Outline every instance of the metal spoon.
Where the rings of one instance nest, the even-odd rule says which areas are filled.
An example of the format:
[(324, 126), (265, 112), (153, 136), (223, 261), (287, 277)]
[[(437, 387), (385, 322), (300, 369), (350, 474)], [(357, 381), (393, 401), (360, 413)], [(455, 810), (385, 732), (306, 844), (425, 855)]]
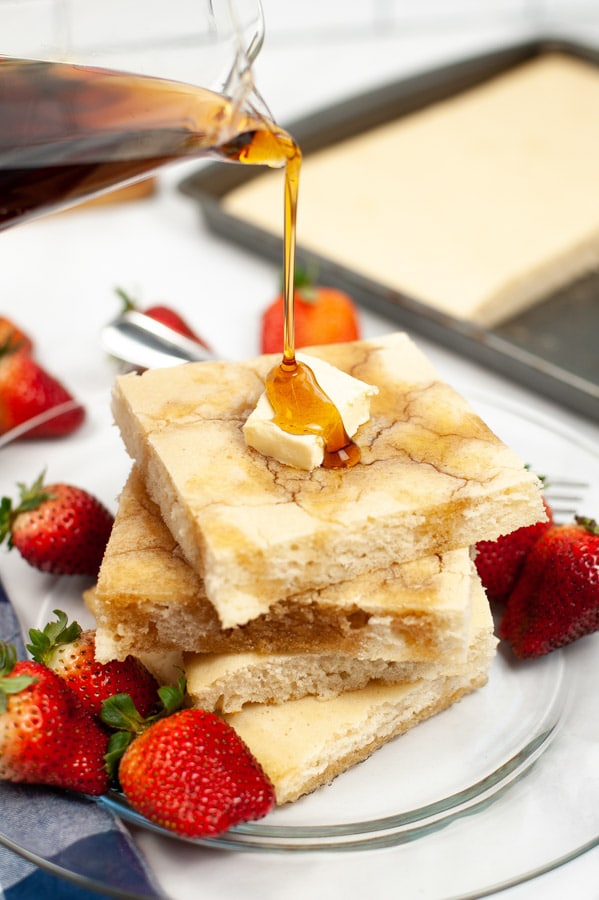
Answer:
[[(135, 311), (127, 311), (110, 322), (102, 329), (101, 340), (104, 347), (110, 355), (122, 362), (127, 370), (165, 367), (191, 361), (204, 361), (216, 358), (213, 353), (194, 341), (189, 339), (150, 317)], [(79, 407), (80, 403), (76, 400), (69, 400), (47, 410), (0, 435), (0, 449), (21, 438), (38, 426), (46, 423), (63, 414)]]
[(211, 360), (215, 358), (214, 354), (196, 342), (142, 313), (131, 310), (120, 315), (105, 326), (101, 332), (101, 341), (104, 348), (110, 355), (136, 369), (158, 368), (176, 365), (182, 362)]

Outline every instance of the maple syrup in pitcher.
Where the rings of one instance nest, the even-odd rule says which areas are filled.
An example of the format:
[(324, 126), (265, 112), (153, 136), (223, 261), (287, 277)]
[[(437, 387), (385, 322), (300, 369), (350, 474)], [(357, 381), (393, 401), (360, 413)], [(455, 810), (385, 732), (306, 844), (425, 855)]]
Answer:
[(289, 135), (269, 120), (240, 111), (226, 98), (206, 89), (167, 80), (69, 64), (0, 57), (0, 230), (52, 209), (73, 205), (114, 187), (139, 178), (172, 161), (210, 156), (241, 163), (285, 169), (284, 264), (285, 322), (283, 362), (268, 375), (267, 392), (280, 427), (295, 434), (316, 433), (325, 440), (324, 467), (347, 467), (359, 460), (359, 451), (346, 434), (338, 410), (318, 385), (310, 368), (295, 359), (294, 336), (294, 270), (296, 217), (301, 150)]
[(283, 167), (294, 145), (290, 137), (271, 122), (239, 111), (226, 97), (205, 89), (168, 80), (68, 64), (14, 59), (0, 56), (0, 229), (49, 210), (72, 205), (118, 185), (140, 178), (166, 164), (179, 160), (212, 156), (228, 160)]

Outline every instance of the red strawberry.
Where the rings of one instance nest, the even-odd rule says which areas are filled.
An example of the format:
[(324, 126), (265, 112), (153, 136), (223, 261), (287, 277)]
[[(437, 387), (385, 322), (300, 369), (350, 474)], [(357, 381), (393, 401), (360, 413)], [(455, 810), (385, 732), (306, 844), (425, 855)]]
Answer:
[(12, 646), (4, 644), (0, 646), (0, 780), (50, 785), (93, 795), (104, 793), (110, 786), (104, 759), (108, 743), (108, 736), (104, 729), (76, 703), (62, 679), (45, 666), (34, 661), (15, 662), (16, 655)]
[[(169, 306), (156, 304), (139, 311), (206, 348), (210, 349), (209, 345), (199, 336), (176, 310)], [(133, 300), (121, 289), (117, 289), (117, 293), (124, 302), (124, 310), (136, 310), (137, 307)]]
[(522, 527), (493, 541), (481, 541), (477, 543), (475, 565), (490, 602), (496, 604), (505, 603), (515, 583), (530, 549), (537, 540), (553, 523), (552, 511), (545, 499), (544, 504), (547, 517), (547, 521), (540, 521), (529, 526)]
[[(330, 287), (316, 286), (304, 273), (296, 273), (294, 297), (294, 320), (295, 329), (294, 342), (296, 348), (357, 340), (360, 336), (360, 328), (357, 309), (353, 301), (346, 293)], [(261, 327), (261, 353), (283, 352), (284, 299), (282, 293), (267, 307), (262, 316)]]
[(33, 352), (33, 342), (29, 336), (11, 320), (4, 316), (0, 316), (0, 350), (8, 350), (13, 351), (17, 349), (23, 350), (29, 353)]
[(215, 836), (242, 822), (260, 818), (269, 812), (275, 801), (274, 789), (258, 763), (234, 729), (215, 714), (198, 709), (184, 709), (154, 723), (128, 746), (120, 762), (119, 777), (122, 789), (133, 808), (158, 825), (188, 837)]
[(503, 618), (499, 627), (499, 636), (509, 641), (516, 655), (525, 658), (540, 656), (599, 629), (599, 525), (592, 519), (577, 517), (573, 524), (554, 525), (543, 533), (530, 550), (518, 580), (508, 599)]
[[(71, 433), (81, 425), (85, 417), (85, 412), (82, 406), (78, 405), (71, 394), (63, 385), (36, 362), (25, 348), (12, 350), (5, 348), (0, 350), (0, 435), (40, 415), (57, 408), (56, 414), (23, 434), (25, 438), (54, 438), (66, 436)], [(57, 409), (64, 404), (70, 404), (61, 414)]]
[(158, 684), (153, 676), (138, 660), (131, 656), (122, 661), (114, 660), (104, 663), (95, 660), (95, 632), (91, 630), (83, 631), (77, 622), (69, 623), (64, 611), (54, 610), (57, 620), (46, 625), (43, 631), (31, 629), (29, 633), (31, 643), (27, 648), (35, 660), (45, 664), (60, 676), (75, 693), (82, 706), (91, 714), (99, 716), (103, 701), (116, 694), (125, 693), (129, 694), (141, 716), (146, 717), (156, 708), (158, 700)]
[(107, 541), (112, 528), (113, 516), (95, 497), (80, 488), (61, 483), (43, 485), (43, 472), (30, 488), (20, 483), (20, 498), (18, 506), (14, 509), (10, 498), (4, 497), (0, 504), (0, 544), (7, 536), (9, 548), (16, 547), (29, 564), (43, 571), (64, 575), (97, 575)]

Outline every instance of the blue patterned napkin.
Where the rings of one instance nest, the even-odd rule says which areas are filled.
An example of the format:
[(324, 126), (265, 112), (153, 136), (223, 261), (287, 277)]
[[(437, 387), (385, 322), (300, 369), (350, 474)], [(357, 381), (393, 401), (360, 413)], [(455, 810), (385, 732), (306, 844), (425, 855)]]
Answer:
[[(120, 822), (107, 811), (86, 797), (55, 790), (0, 781), (0, 900), (98, 900), (99, 894), (86, 888), (85, 884), (101, 884), (113, 896), (131, 898), (165, 898), (148, 867)], [(26, 653), (16, 616), (0, 579), (0, 638), (15, 645), (19, 658), (24, 658)], [(73, 880), (66, 880), (58, 870), (66, 870)], [(47, 870), (46, 865), (57, 867), (57, 876)], [(44, 864), (44, 869), (35, 865), (37, 856)], [(28, 858), (21, 855), (26, 850)]]

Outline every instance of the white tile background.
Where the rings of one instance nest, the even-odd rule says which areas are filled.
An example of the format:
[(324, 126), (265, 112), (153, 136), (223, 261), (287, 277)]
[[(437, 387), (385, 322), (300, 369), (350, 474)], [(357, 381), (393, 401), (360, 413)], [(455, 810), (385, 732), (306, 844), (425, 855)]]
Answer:
[(263, 0), (269, 37), (277, 41), (301, 40), (311, 37), (351, 34), (357, 31), (402, 30), (434, 32), (439, 29), (462, 29), (497, 22), (551, 29), (563, 26), (573, 27), (584, 26), (585, 22), (599, 23), (599, 3), (595, 0), (365, 0), (359, 3), (352, 3), (346, 0)]
[(262, 0), (266, 26), (265, 42), (255, 65), (256, 82), (274, 117), (285, 124), (306, 113), (380, 84), (426, 68), (536, 37), (560, 37), (599, 46), (599, 0), (363, 0), (359, 2), (340, 0)]

